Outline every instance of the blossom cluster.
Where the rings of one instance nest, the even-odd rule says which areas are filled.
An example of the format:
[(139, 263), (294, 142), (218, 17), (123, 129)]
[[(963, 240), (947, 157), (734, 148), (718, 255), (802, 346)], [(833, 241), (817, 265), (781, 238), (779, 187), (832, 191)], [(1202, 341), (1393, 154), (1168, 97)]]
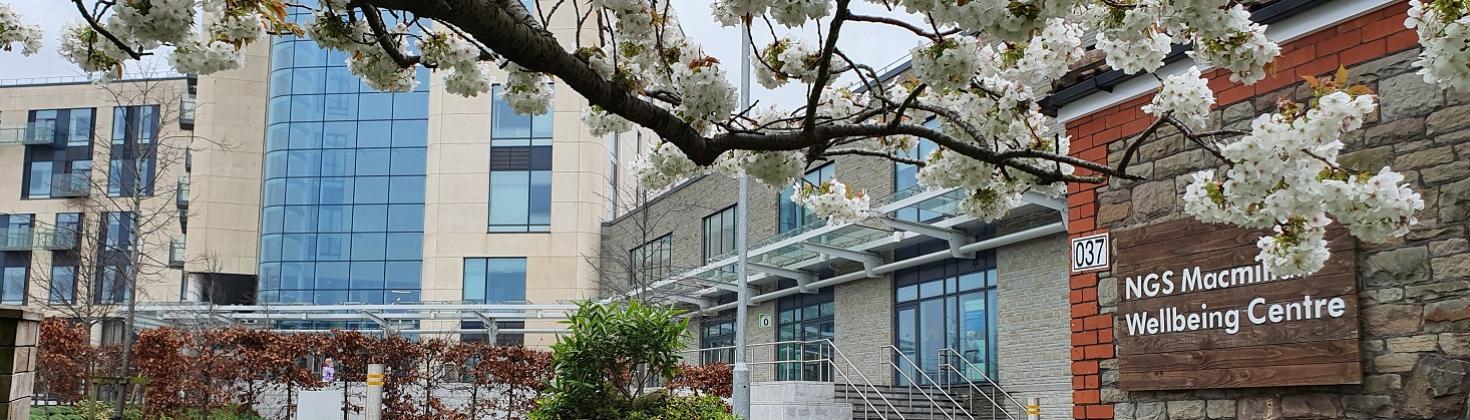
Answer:
[(634, 162), (632, 170), (635, 177), (643, 187), (655, 191), (665, 189), (683, 180), (698, 174), (703, 170), (691, 160), (674, 144), (667, 142), (651, 143), (649, 148), (641, 153), (639, 159)]
[(1219, 148), (1231, 165), (1218, 180), (1214, 171), (1196, 172), (1184, 195), (1185, 210), (1203, 221), (1232, 224), (1250, 228), (1272, 228), (1276, 232), (1257, 243), (1263, 251), (1259, 258), (1274, 271), (1287, 276), (1318, 271), (1326, 259), (1325, 230), (1332, 216), (1363, 241), (1380, 242), (1405, 234), (1416, 221), (1414, 213), (1424, 207), (1423, 199), (1403, 182), (1403, 176), (1385, 167), (1375, 174), (1354, 168), (1343, 168), (1338, 162), (1342, 133), (1358, 129), (1377, 106), (1372, 95), (1339, 90), (1319, 94), (1312, 106), (1302, 109), (1291, 103), (1280, 112), (1253, 119), (1250, 133)]
[(792, 201), (805, 207), (815, 214), (826, 218), (829, 223), (850, 223), (859, 221), (871, 214), (869, 197), (861, 191), (850, 191), (846, 185), (836, 180), (829, 180), (818, 185), (804, 185), (797, 189), (791, 198)]
[(1470, 6), (1461, 2), (1442, 0), (1411, 0), (1405, 26), (1415, 30), (1423, 48), (1414, 64), (1420, 68), (1418, 72), (1428, 83), (1470, 94), (1470, 55), (1465, 52), (1470, 49)]
[(763, 50), (755, 52), (754, 62), (759, 63), (754, 66), (755, 80), (762, 86), (769, 89), (773, 89), (786, 85), (791, 78), (810, 84), (815, 78), (817, 72), (814, 64), (818, 58), (818, 51), (816, 47), (807, 43), (789, 39), (781, 39), (771, 43), (768, 47)]
[(1201, 77), (1201, 73), (1198, 67), (1192, 67), (1184, 73), (1169, 76), (1163, 79), (1162, 87), (1149, 104), (1141, 108), (1144, 112), (1160, 117), (1170, 113), (1187, 127), (1196, 130), (1205, 127), (1208, 114), (1215, 101), (1213, 93), (1208, 86), (1207, 81)]
[(21, 16), (5, 3), (0, 3), (0, 50), (10, 51), (14, 48), (13, 44), (20, 43), (22, 54), (27, 56), (37, 53), (41, 46), (42, 31), (39, 25), (28, 25), (23, 22)]
[(483, 64), (479, 60), (480, 52), (477, 47), (457, 34), (450, 32), (433, 33), (419, 45), (424, 65), (440, 69), (447, 69), (447, 73), (444, 77), (446, 92), (466, 97), (472, 97), (489, 91), (491, 82)]

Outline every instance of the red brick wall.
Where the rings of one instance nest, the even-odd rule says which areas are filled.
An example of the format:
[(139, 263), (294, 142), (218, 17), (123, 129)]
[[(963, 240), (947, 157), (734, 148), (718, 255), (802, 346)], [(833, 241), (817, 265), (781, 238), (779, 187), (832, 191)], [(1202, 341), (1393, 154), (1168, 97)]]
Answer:
[[(1276, 60), (1274, 72), (1254, 85), (1240, 85), (1229, 80), (1227, 71), (1218, 69), (1204, 73), (1217, 99), (1217, 108), (1259, 96), (1267, 95), (1300, 81), (1300, 75), (1321, 75), (1333, 72), (1340, 66), (1350, 66), (1393, 53), (1417, 47), (1417, 35), (1403, 26), (1408, 6), (1405, 0), (1282, 45), (1282, 55)], [(1070, 282), (1073, 408), (1073, 417), (1077, 419), (1112, 419), (1113, 405), (1100, 399), (1101, 380), (1099, 362), (1114, 358), (1114, 326), (1112, 313), (1100, 313), (1097, 298), (1098, 273), (1072, 274)], [(1138, 109), (1151, 100), (1151, 95), (1146, 95), (1068, 122), (1067, 129), (1072, 139), (1071, 149), (1074, 156), (1104, 164), (1108, 164), (1108, 145), (1114, 141), (1127, 138), (1140, 132), (1153, 122), (1153, 117)], [(1070, 184), (1069, 189), (1069, 234), (1074, 238), (1103, 232), (1107, 229), (1096, 225), (1097, 194), (1103, 185)], [(1078, 168), (1078, 174), (1089, 175), (1090, 171)], [(1319, 7), (1335, 7), (1329, 4)]]

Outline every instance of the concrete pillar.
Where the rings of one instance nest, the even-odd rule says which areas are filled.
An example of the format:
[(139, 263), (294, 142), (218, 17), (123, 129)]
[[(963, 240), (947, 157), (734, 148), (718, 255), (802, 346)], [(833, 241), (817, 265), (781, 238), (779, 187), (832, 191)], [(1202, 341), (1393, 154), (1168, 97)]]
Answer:
[(26, 311), (15, 307), (2, 307), (0, 311), (0, 394), (0, 419), (9, 420), (24, 420), (29, 418), (35, 371), (36, 347), (41, 317), (39, 313)]

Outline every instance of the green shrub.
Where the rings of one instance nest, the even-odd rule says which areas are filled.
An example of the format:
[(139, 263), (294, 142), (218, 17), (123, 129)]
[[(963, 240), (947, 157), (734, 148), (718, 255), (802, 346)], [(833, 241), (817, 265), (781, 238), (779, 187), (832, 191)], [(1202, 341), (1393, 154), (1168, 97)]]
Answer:
[(688, 320), (679, 318), (681, 312), (670, 307), (646, 305), (635, 300), (624, 304), (601, 305), (589, 302), (579, 303), (579, 309), (565, 321), (570, 330), (553, 345), (552, 367), (555, 373), (551, 383), (531, 418), (539, 420), (592, 419), (662, 419), (674, 399), (660, 392), (645, 393), (643, 385), (655, 378), (670, 381), (678, 371), (679, 351), (684, 345)]

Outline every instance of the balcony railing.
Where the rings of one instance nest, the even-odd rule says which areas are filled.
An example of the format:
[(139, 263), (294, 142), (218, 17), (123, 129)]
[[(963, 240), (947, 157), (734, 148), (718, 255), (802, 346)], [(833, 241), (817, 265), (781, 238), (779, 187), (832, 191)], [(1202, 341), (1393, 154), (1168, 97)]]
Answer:
[(28, 227), (17, 227), (15, 228), (0, 228), (0, 251), (27, 251), (32, 248), (34, 239), (34, 232), (32, 228)]
[(176, 204), (179, 209), (184, 209), (189, 207), (190, 197), (190, 180), (187, 176), (178, 178), (175, 194), (176, 196)]
[(184, 267), (186, 260), (186, 254), (185, 241), (181, 239), (170, 240), (169, 249), (169, 266), (175, 268), (180, 268)]
[(58, 136), (56, 132), (56, 126), (54, 121), (48, 121), (43, 123), (30, 123), (25, 127), (24, 134), (21, 139), (21, 143), (28, 145), (58, 147), (65, 147), (66, 142), (64, 136)]
[(79, 240), (79, 233), (77, 229), (69, 227), (55, 227), (38, 231), (35, 236), (36, 248), (54, 251), (72, 250), (76, 248)]
[(195, 123), (197, 103), (193, 95), (188, 95), (180, 100), (179, 109), (179, 124), (181, 129), (192, 130)]
[(51, 196), (61, 198), (73, 198), (86, 197), (90, 194), (91, 186), (90, 173), (81, 172), (83, 173), (66, 173), (53, 176), (51, 190)]

